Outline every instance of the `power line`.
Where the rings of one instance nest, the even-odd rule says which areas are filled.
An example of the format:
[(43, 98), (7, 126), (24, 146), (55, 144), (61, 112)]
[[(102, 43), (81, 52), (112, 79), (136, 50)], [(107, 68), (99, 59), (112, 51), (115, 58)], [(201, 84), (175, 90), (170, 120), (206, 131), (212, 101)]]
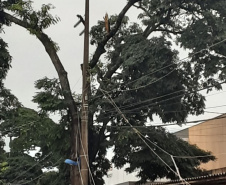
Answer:
[(52, 154), (52, 152), (51, 152), (48, 154), (42, 159), (35, 164), (29, 168), (24, 172), (22, 173), (11, 181), (10, 183), (12, 183), (20, 177), (25, 174), (29, 171), (36, 166), (41, 162), (47, 158), (48, 156)]
[[(45, 172), (42, 173), (42, 174), (31, 180), (21, 184), (19, 185), (25, 185), (30, 183), (40, 178), (41, 176), (45, 175)], [(57, 164), (62, 158), (60, 158), (57, 162), (52, 165), (54, 166), (58, 165)]]
[(138, 87), (132, 89), (120, 90), (121, 92), (134, 91), (139, 89), (144, 88), (157, 82), (161, 80), (169, 75), (177, 69), (174, 69), (172, 70), (165, 75), (157, 79), (152, 81), (149, 83), (145, 85), (142, 85)]
[[(164, 67), (157, 69), (154, 71), (145, 75), (144, 75), (141, 77), (137, 79), (127, 83), (127, 85), (128, 85), (137, 81), (145, 77), (156, 73), (157, 72), (169, 67), (176, 64), (173, 64), (175, 63), (171, 64), (170, 64)], [(174, 68), (174, 70), (175, 70), (175, 69)], [(172, 72), (173, 72), (173, 71), (172, 70)]]
[[(136, 106), (144, 103), (148, 103), (148, 102), (169, 96), (179, 93), (181, 93), (181, 94), (171, 97), (170, 97), (159, 102), (153, 103), (150, 105), (158, 105), (158, 103), (164, 102), (172, 99), (181, 97), (185, 95), (186, 94), (191, 94), (196, 93), (200, 91), (205, 90), (211, 87), (212, 87), (214, 86), (209, 86), (205, 88), (201, 88), (195, 91), (188, 92), (187, 90), (187, 93), (184, 89), (176, 91), (169, 93), (159, 96), (145, 100), (135, 103), (129, 103), (131, 104), (121, 106), (120, 109), (124, 109)], [(106, 110), (105, 111), (105, 112), (109, 112), (115, 109), (108, 109)], [(226, 83), (226, 81), (222, 82), (219, 84), (223, 84)], [(103, 91), (107, 92), (109, 91), (106, 91), (102, 89)], [(146, 104), (145, 106), (147, 106)]]
[[(159, 159), (161, 161), (167, 166), (170, 170), (171, 171), (182, 180), (188, 184), (184, 179), (182, 179), (179, 173), (174, 171), (159, 155), (148, 145), (144, 138), (146, 137), (143, 136), (142, 138), (142, 135), (137, 129), (133, 127), (125, 116), (117, 106), (113, 100), (112, 100), (110, 96), (106, 96), (104, 92), (101, 89), (101, 91), (104, 95), (115, 108), (120, 114), (122, 117), (129, 125), (139, 137), (146, 145)], [(177, 169), (177, 167), (175, 164), (175, 168)], [(164, 151), (167, 153), (166, 151), (162, 149)]]
[[(190, 121), (184, 122), (180, 124), (197, 123), (207, 121), (215, 120), (219, 119), (223, 119), (226, 118), (226, 116), (221, 116), (223, 117), (216, 117), (207, 119), (203, 119)], [(180, 126), (176, 123), (171, 123), (173, 124), (163, 124), (159, 125), (161, 124), (156, 125), (144, 126), (132, 126), (135, 128), (147, 128), (156, 127), (160, 127), (169, 126), (176, 125)], [(108, 124), (107, 128), (130, 128), (130, 126), (123, 126), (125, 125), (117, 126), (112, 126), (114, 125), (110, 126)], [(95, 126), (99, 127), (98, 125)]]
[[(3, 135), (8, 132), (12, 132), (25, 126), (28, 126), (33, 124), (35, 122), (29, 122), (29, 123), (21, 125), (17, 127), (13, 127), (13, 128), (9, 130), (5, 130), (2, 132), (1, 133), (0, 131), (1, 135)], [(189, 124), (187, 123), (191, 124), (199, 122), (211, 120), (216, 118), (208, 118), (210, 119), (205, 119), (197, 120), (189, 121), (181, 123), (182, 124)], [(169, 126), (176, 125), (180, 126), (176, 123), (169, 124), (156, 123), (154, 123), (158, 125), (151, 125), (150, 127), (156, 127)], [(221, 107), (225, 107), (226, 105), (219, 105), (221, 106), (216, 106), (208, 107), (205, 109), (209, 109)], [(209, 113), (222, 114), (226, 114), (226, 113), (212, 112)], [(115, 127), (119, 127), (117, 126), (107, 126), (108, 128)], [(146, 122), (146, 124), (153, 124), (153, 122)], [(122, 127), (129, 127), (127, 126), (119, 126)], [(148, 127), (150, 126), (140, 126), (143, 127)], [(138, 112), (131, 112), (134, 113), (140, 113)], [(123, 113), (127, 113), (129, 112), (124, 112), (123, 110)], [(99, 126), (97, 125), (93, 125), (97, 127)], [(170, 111), (165, 111), (168, 112), (172, 112)], [(182, 111), (177, 111), (180, 112)], [(207, 112), (209, 111), (204, 111)], [(221, 118), (217, 118), (220, 119), (221, 119)], [(221, 117), (223, 118), (225, 117)], [(139, 129), (139, 126), (138, 127)]]
[[(128, 120), (126, 119), (124, 115), (114, 102), (111, 98), (110, 95), (108, 99), (114, 107), (120, 112), (120, 114), (129, 125), (129, 127), (133, 129), (136, 134), (138, 134), (138, 135), (142, 140), (144, 139), (148, 141), (164, 152), (166, 154), (172, 157), (174, 157), (174, 155), (172, 155), (163, 149), (146, 137), (140, 133), (141, 132), (137, 130), (134, 126), (130, 124)], [(194, 158), (207, 157), (214, 156), (212, 155), (207, 155), (203, 156), (188, 156)], [(177, 158), (181, 157), (185, 158), (185, 156), (176, 156)], [(105, 97), (107, 97), (104, 93), (105, 92), (101, 92), (103, 93)], [(143, 143), (147, 144), (146, 142)], [(140, 137), (142, 136), (143, 138)]]
[[(200, 50), (200, 51), (193, 53), (190, 57), (186, 57), (180, 60), (179, 59), (179, 63), (181, 63), (185, 60), (190, 58), (191, 57), (203, 51), (211, 48), (215, 46), (224, 42), (225, 40), (226, 42), (226, 39), (223, 39), (223, 40), (213, 44), (208, 47), (208, 48)], [(165, 69), (167, 67), (171, 66), (171, 64), (167, 66), (165, 66), (162, 68), (160, 68), (153, 72), (149, 74), (146, 75), (149, 75), (161, 70), (161, 69)], [(138, 80), (137, 78), (136, 80), (135, 80), (131, 82), (129, 82), (129, 84)], [(204, 90), (204, 88), (199, 90), (197, 91)], [(107, 90), (106, 92), (110, 93), (113, 91), (109, 92)], [(133, 90), (136, 90), (138, 88), (140, 87), (138, 87)], [(93, 100), (97, 98), (99, 97), (97, 97), (96, 96)], [(162, 79), (164, 77), (166, 77), (164, 76), (162, 77), (160, 78)], [(180, 90), (180, 92), (183, 91), (185, 90)], [(173, 63), (172, 65), (174, 65)], [(144, 76), (146, 76), (145, 74)], [(224, 81), (223, 83), (225, 83)], [(221, 82), (220, 84), (222, 84)], [(207, 88), (209, 88), (208, 86)], [(197, 92), (196, 90), (195, 92)], [(102, 96), (98, 96), (100, 97)], [(158, 79), (157, 80), (158, 82)]]
[[(204, 52), (202, 51), (208, 50), (213, 47), (222, 43), (226, 41), (226, 39), (224, 39), (211, 45), (204, 49), (202, 49), (196, 52), (189, 56), (182, 59), (178, 61), (178, 64), (181, 64), (186, 60), (194, 56), (199, 53)], [(144, 77), (155, 73), (161, 70), (171, 66), (176, 64), (174, 63), (171, 64), (158, 69), (153, 72), (152, 72), (149, 74), (143, 76), (131, 82), (127, 83), (128, 84), (132, 83)], [(112, 91), (107, 91), (108, 93), (112, 93)], [(166, 77), (168, 75), (161, 77), (162, 78)], [(137, 90), (136, 88), (133, 90)], [(128, 90), (123, 90), (126, 91)], [(121, 91), (123, 91), (122, 89)]]
[(82, 78), (82, 77), (81, 75), (75, 83), (73, 87), (72, 88), (73, 91), (74, 89), (78, 83)]
[[(188, 110), (173, 110), (169, 111), (164, 111), (164, 113), (175, 113), (188, 112)], [(140, 113), (140, 111), (133, 111), (133, 108), (132, 110), (129, 110), (127, 111), (128, 110), (122, 111), (124, 114), (129, 114)], [(220, 115), (225, 113), (220, 112), (206, 111), (202, 111), (205, 113), (217, 114)], [(177, 104), (178, 103), (174, 103), (172, 104), (166, 104), (166, 106)], [(215, 107), (215, 108), (219, 108), (217, 107), (219, 106)], [(205, 110), (208, 109), (207, 107)], [(114, 113), (113, 111), (112, 113)]]
[[(153, 106), (151, 105), (154, 105), (169, 106), (177, 104), (181, 104), (181, 102), (178, 102), (166, 104), (160, 104), (165, 102), (171, 100), (173, 100), (175, 98), (180, 97), (178, 96), (170, 98), (157, 102), (159, 103), (153, 103), (146, 105), (145, 105), (138, 107), (128, 110), (124, 110), (123, 113), (141, 113), (139, 112), (133, 112), (136, 110), (140, 110), (138, 109), (144, 108), (148, 106), (148, 108), (152, 108)], [(105, 115), (106, 115), (110, 114), (115, 113), (117, 116), (118, 114), (116, 114), (117, 112), (112, 110), (113, 111), (103, 112), (101, 113)], [(216, 106), (208, 107), (205, 109), (203, 110), (209, 109), (223, 107), (225, 107), (226, 105), (219, 105), (221, 106)], [(189, 110), (181, 110), (179, 111), (166, 111), (163, 113), (178, 112), (182, 112), (187, 111)], [(107, 117), (106, 118), (110, 116), (104, 116), (103, 118)], [(221, 113), (216, 113), (219, 114)]]
[(226, 153), (220, 153), (212, 155), (196, 156), (172, 156), (175, 158), (188, 159), (201, 158), (210, 157), (214, 157), (218, 155), (226, 155)]

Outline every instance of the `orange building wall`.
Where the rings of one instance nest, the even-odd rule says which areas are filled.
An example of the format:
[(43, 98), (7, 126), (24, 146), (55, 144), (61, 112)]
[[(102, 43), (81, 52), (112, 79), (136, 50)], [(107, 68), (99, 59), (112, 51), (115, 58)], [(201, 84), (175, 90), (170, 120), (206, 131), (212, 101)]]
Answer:
[[(215, 161), (211, 161), (205, 164), (202, 164), (200, 167), (207, 170), (212, 170), (226, 167), (226, 118), (222, 118), (223, 119), (217, 119), (209, 121), (204, 122), (198, 125), (191, 127), (188, 132), (189, 136), (189, 143), (194, 144), (195, 144), (200, 148), (205, 150), (210, 151), (215, 155), (217, 159)], [(226, 114), (223, 114), (225, 115), (221, 115), (224, 117), (226, 116)]]

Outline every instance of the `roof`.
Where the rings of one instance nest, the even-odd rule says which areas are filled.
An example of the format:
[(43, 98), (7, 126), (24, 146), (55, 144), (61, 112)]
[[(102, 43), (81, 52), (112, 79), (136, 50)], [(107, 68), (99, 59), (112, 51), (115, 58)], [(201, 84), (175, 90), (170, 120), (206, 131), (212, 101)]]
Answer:
[(209, 119), (203, 120), (202, 122), (198, 123), (197, 124), (184, 129), (178, 131), (173, 133), (174, 134), (185, 130), (196, 126), (201, 124), (205, 124), (203, 123), (217, 119), (226, 118), (226, 113), (224, 113), (220, 115)]
[[(206, 184), (204, 185), (211, 184), (223, 184), (225, 185), (226, 183), (226, 174), (224, 171), (223, 173), (213, 174), (211, 174), (203, 176), (189, 178), (183, 179), (190, 184), (195, 184), (199, 185), (204, 184), (202, 185)], [(172, 184), (177, 185), (182, 184), (184, 183), (180, 180), (171, 180), (173, 181), (163, 182), (153, 182), (149, 184), (152, 185), (158, 185), (169, 184), (174, 185)]]

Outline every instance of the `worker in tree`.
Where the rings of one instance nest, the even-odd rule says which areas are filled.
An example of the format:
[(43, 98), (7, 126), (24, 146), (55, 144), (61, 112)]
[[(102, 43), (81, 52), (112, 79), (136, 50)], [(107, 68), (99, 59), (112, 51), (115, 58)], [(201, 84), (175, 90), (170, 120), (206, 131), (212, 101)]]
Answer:
[(105, 24), (105, 28), (107, 33), (111, 32), (110, 31), (110, 22), (108, 16), (108, 14), (106, 13), (104, 18)]

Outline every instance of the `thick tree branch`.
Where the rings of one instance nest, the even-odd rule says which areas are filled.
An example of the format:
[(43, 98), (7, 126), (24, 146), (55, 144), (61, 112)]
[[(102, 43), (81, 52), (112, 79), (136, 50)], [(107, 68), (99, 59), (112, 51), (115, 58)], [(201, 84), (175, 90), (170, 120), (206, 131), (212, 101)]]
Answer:
[[(170, 33), (179, 34), (180, 34), (179, 30), (178, 32), (174, 32), (171, 30), (170, 30), (159, 28), (160, 26), (166, 24), (168, 22), (169, 22), (170, 19), (172, 15), (171, 16), (172, 8), (167, 9), (169, 10), (165, 10), (163, 11), (158, 13), (162, 15), (162, 17), (158, 23), (156, 23), (156, 22), (147, 26), (143, 33), (143, 35), (146, 39), (152, 32), (157, 31), (162, 31), (160, 30), (165, 31)], [(166, 14), (165, 18), (164, 15), (164, 14)], [(151, 16), (150, 19), (152, 18)]]
[(105, 133), (107, 126), (108, 120), (104, 122), (102, 127), (101, 128), (99, 132), (98, 137), (94, 144), (93, 149), (92, 155), (90, 156), (90, 160), (93, 161), (94, 161), (95, 158), (99, 150), (100, 146), (100, 145), (105, 139)]
[(117, 71), (122, 64), (123, 62), (123, 60), (119, 57), (117, 61), (116, 61), (114, 65), (110, 66), (109, 66), (108, 70), (105, 75), (104, 78), (105, 79), (110, 79), (112, 76), (116, 71), (116, 69)]
[[(46, 34), (41, 31), (38, 31), (36, 30), (35, 34), (37, 38), (41, 41), (44, 46), (46, 51), (51, 59), (52, 62), (58, 74), (60, 81), (61, 86), (63, 91), (66, 102), (71, 110), (73, 110), (72, 115), (72, 116), (76, 114), (76, 118), (77, 117), (76, 108), (76, 106), (72, 96), (71, 93), (69, 82), (67, 77), (67, 73), (64, 68), (56, 52), (56, 50), (54, 46), (54, 44), (51, 40)], [(3, 12), (4, 17), (11, 22), (12, 22), (24, 28), (29, 30), (33, 29), (30, 25), (30, 24), (25, 21), (23, 21), (7, 13)]]
[[(115, 46), (114, 51), (112, 54), (111, 62), (107, 67), (108, 69), (106, 73), (103, 77), (104, 80), (107, 80), (111, 78), (112, 76), (121, 65), (123, 62), (122, 58), (120, 57), (121, 51), (122, 53), (123, 44), (120, 44), (123, 39), (121, 38), (119, 38), (116, 44), (116, 48)], [(117, 46), (118, 45), (120, 46)]]
[(100, 57), (104, 52), (105, 54), (105, 48), (104, 48), (107, 43), (117, 32), (121, 25), (123, 19), (128, 10), (136, 3), (142, 0), (130, 0), (119, 14), (118, 17), (118, 18), (114, 27), (106, 36), (101, 42), (99, 42), (95, 52), (92, 59), (91, 58), (90, 65), (89, 63), (90, 68), (94, 68), (98, 61)]
[(160, 26), (162, 23), (159, 23), (155, 25), (154, 24), (150, 25), (147, 26), (142, 35), (143, 35), (143, 37), (147, 38), (152, 32), (156, 30), (156, 28)]

